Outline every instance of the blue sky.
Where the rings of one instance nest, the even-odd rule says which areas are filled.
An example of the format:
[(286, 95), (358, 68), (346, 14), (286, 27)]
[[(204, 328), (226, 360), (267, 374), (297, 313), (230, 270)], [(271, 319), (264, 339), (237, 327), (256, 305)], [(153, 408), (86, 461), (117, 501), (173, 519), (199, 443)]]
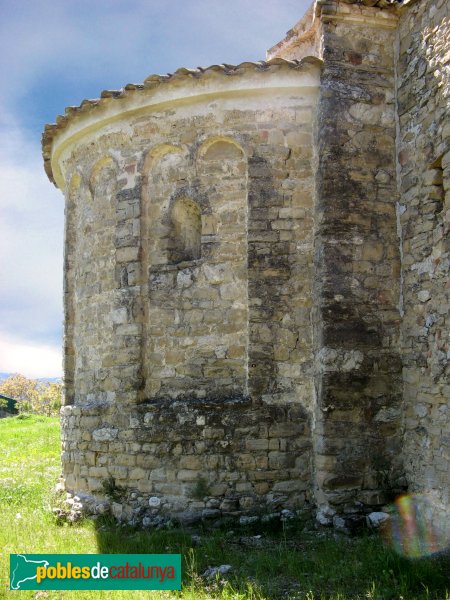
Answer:
[(308, 0), (119, 0), (0, 0), (0, 65), (2, 81), (0, 88), (0, 280), (0, 371), (20, 372), (30, 377), (59, 376), (61, 372), (62, 314), (63, 196), (46, 178), (42, 165), (40, 138), (45, 123), (54, 121), (67, 105), (79, 104), (83, 99), (97, 97), (102, 89), (117, 89), (129, 82), (142, 82), (149, 74), (171, 72), (182, 66), (191, 67), (265, 59), (265, 50), (284, 37), (285, 33), (300, 19), (310, 4)]

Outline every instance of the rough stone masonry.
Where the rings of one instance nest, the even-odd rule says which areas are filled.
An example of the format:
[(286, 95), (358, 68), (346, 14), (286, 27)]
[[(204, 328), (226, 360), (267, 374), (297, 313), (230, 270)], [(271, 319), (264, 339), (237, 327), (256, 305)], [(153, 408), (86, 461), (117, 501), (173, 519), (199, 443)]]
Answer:
[(404, 490), (426, 494), (437, 514), (450, 515), (450, 419), (448, 369), (448, 238), (450, 183), (450, 11), (446, 0), (317, 0), (304, 17), (268, 54), (266, 61), (180, 70), (169, 76), (154, 76), (70, 108), (43, 132), (44, 169), (66, 198), (65, 265), (65, 405), (62, 410), (63, 475), (67, 491), (102, 500), (108, 488), (121, 493), (114, 512), (121, 518), (145, 521), (167, 514), (185, 519), (319, 507), (324, 522), (377, 509)]

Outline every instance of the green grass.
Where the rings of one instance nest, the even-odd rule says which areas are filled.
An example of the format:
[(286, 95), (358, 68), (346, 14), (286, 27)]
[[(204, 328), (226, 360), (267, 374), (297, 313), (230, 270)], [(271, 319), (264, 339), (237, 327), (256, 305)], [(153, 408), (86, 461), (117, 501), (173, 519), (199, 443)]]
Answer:
[[(392, 600), (449, 600), (450, 580), (450, 557), (446, 556), (412, 561), (397, 555), (375, 536), (350, 539), (305, 530), (301, 523), (295, 522), (288, 527), (263, 531), (258, 524), (245, 530), (238, 527), (228, 531), (197, 531), (201, 541), (194, 547), (191, 532), (182, 529), (142, 531), (127, 527), (118, 527), (108, 517), (94, 521), (86, 520), (74, 525), (57, 525), (51, 512), (53, 487), (59, 475), (59, 424), (56, 418), (19, 416), (0, 420), (0, 448), (2, 459), (0, 469), (0, 597), (67, 599), (119, 599), (132, 598), (199, 600), (282, 600)], [(153, 553), (175, 552), (183, 555), (183, 592), (9, 592), (9, 553)], [(233, 566), (232, 573), (207, 582), (200, 576), (207, 567), (228, 564)], [(259, 541), (252, 537), (256, 534), (263, 534)]]

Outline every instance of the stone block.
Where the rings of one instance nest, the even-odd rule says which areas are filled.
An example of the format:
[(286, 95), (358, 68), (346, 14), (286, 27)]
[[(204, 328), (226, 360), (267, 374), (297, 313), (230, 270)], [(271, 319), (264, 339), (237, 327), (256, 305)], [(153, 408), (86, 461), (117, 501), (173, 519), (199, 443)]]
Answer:
[(181, 469), (186, 469), (195, 470), (197, 471), (201, 469), (201, 461), (199, 457), (194, 455), (189, 455), (187, 456), (181, 456), (180, 458), (180, 462), (179, 462)]
[(198, 481), (201, 477), (202, 473), (197, 470), (194, 470), (180, 469), (177, 474), (177, 479), (181, 481), (185, 481), (190, 482)]
[(269, 444), (269, 440), (267, 439), (248, 439), (250, 440), (246, 440), (246, 449), (249, 451), (261, 451), (268, 450)]

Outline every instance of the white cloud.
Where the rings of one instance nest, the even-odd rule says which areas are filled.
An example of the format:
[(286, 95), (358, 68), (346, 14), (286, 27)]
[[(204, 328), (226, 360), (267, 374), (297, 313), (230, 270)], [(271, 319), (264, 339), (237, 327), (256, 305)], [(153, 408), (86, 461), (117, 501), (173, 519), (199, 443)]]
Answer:
[(20, 373), (30, 378), (53, 377), (62, 377), (62, 368), (61, 349), (55, 346), (26, 343), (11, 337), (0, 335), (0, 366), (2, 372)]
[[(0, 220), (1, 224), (0, 247), (0, 278), (2, 290), (0, 305), (0, 333), (36, 343), (55, 344), (61, 337), (62, 305), (62, 248), (64, 200), (61, 193), (50, 185), (44, 174), (38, 144), (30, 142), (11, 116), (8, 125), (0, 124)], [(0, 361), (0, 371), (5, 369)]]

